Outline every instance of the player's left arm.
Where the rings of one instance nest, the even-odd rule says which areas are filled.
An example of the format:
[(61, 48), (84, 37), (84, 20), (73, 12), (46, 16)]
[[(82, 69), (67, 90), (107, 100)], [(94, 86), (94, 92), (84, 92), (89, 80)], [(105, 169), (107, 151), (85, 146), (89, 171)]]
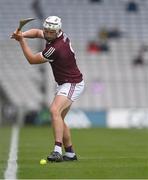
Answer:
[(22, 33), (23, 37), (26, 38), (42, 38), (43, 39), (44, 38), (43, 31), (39, 29), (30, 29), (30, 30), (23, 32)]

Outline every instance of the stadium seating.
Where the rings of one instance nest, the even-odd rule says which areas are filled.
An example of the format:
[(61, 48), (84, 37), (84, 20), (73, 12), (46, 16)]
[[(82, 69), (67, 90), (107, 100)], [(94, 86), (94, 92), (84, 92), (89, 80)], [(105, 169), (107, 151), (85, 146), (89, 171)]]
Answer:
[[(41, 3), (45, 17), (52, 15), (59, 15), (63, 20), (63, 29), (70, 37), (72, 41), (73, 47), (76, 52), (77, 62), (84, 75), (84, 78), (86, 82), (86, 89), (80, 100), (74, 104), (74, 108), (91, 109), (108, 109), (112, 107), (117, 107), (121, 108), (128, 107), (148, 107), (148, 66), (141, 66), (135, 67), (132, 63), (133, 58), (137, 55), (137, 52), (142, 44), (148, 45), (147, 31), (148, 27), (147, 18), (148, 14), (147, 9), (148, 1), (139, 1), (139, 12), (136, 14), (128, 14), (125, 10), (125, 5), (126, 1), (122, 0), (105, 0), (100, 3), (95, 3), (91, 4), (88, 0), (42, 0)], [(51, 70), (48, 65), (46, 65), (47, 75), (47, 94), (45, 97), (39, 89), (40, 84), (42, 80), (39, 70), (39, 66), (32, 66), (27, 63), (17, 43), (9, 40), (9, 36), (17, 26), (19, 19), (26, 17), (35, 17), (31, 5), (33, 1), (5, 0), (0, 0), (0, 20), (1, 24), (0, 39), (0, 82), (3, 86), (12, 102), (20, 106), (38, 109), (44, 97), (47, 103), (53, 98), (55, 85), (53, 82), (53, 78)], [(111, 52), (99, 54), (90, 54), (86, 51), (86, 47), (89, 40), (96, 39), (98, 31), (104, 26), (108, 28), (118, 27), (123, 33), (123, 37), (116, 40), (113, 39), (109, 41), (110, 51)], [(24, 29), (40, 26), (40, 21), (38, 20), (27, 25)], [(30, 42), (33, 49), (37, 51), (37, 43)]]

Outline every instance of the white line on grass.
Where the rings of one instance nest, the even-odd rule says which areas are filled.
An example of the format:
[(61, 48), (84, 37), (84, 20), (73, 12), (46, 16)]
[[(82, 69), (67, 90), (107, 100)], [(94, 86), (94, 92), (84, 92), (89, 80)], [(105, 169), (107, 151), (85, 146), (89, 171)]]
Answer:
[(12, 127), (11, 142), (10, 146), (9, 157), (7, 167), (4, 173), (4, 178), (7, 179), (12, 179), (16, 180), (17, 179), (16, 174), (17, 176), (17, 157), (18, 147), (19, 131), (19, 127), (15, 125), (15, 126)]

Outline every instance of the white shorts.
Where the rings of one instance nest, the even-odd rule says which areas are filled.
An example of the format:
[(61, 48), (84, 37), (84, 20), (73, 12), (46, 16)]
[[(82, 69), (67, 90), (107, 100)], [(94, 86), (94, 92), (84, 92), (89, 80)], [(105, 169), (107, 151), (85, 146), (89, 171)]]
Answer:
[(65, 96), (69, 99), (73, 101), (77, 100), (78, 98), (82, 93), (84, 89), (84, 81), (79, 82), (81, 83), (65, 83), (61, 85), (57, 85), (56, 94), (56, 95), (60, 95)]

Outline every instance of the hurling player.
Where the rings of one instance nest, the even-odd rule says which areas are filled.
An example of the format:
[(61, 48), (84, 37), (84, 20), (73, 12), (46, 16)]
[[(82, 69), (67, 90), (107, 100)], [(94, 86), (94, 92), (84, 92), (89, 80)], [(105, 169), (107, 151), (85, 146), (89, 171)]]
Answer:
[[(56, 16), (50, 16), (43, 22), (43, 30), (37, 29), (31, 29), (27, 31), (23, 32), (19, 31), (16, 31), (12, 34), (11, 38), (18, 41), (26, 58), (30, 64), (50, 63), (57, 86), (56, 93), (53, 101), (51, 104), (50, 109), (52, 120), (52, 124), (54, 135), (55, 144), (54, 145), (53, 150), (47, 157), (48, 161), (56, 162), (77, 160), (77, 157), (72, 146), (72, 142), (71, 137), (70, 130), (64, 121), (64, 119), (70, 108), (72, 104), (82, 93), (84, 89), (84, 83), (82, 74), (79, 69), (76, 63), (76, 58), (69, 39), (65, 33), (61, 30), (62, 26), (62, 23), (60, 18)], [(35, 54), (33, 53), (25, 39), (26, 38), (40, 38), (45, 39), (46, 45), (42, 52), (39, 52)], [(64, 155), (62, 155), (62, 144), (64, 147), (65, 151)]]

